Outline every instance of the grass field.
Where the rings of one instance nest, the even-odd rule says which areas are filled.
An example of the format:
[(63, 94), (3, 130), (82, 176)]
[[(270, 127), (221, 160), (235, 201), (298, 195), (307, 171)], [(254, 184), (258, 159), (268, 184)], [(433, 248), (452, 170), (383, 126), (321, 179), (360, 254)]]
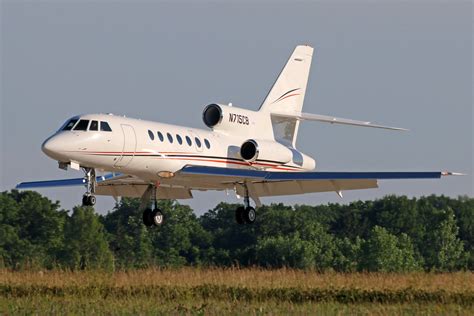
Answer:
[(0, 269), (0, 313), (5, 314), (191, 314), (296, 314), (358, 314), (362, 315), (411, 314), (445, 314), (474, 315), (474, 273), (467, 272), (436, 274), (430, 273), (392, 274), (372, 273), (354, 273), (350, 274), (330, 273), (321, 274), (313, 272), (286, 269), (274, 270), (248, 269), (203, 269), (185, 268), (181, 269), (153, 269), (111, 273), (96, 271), (67, 272), (57, 271), (34, 271), (14, 272)]

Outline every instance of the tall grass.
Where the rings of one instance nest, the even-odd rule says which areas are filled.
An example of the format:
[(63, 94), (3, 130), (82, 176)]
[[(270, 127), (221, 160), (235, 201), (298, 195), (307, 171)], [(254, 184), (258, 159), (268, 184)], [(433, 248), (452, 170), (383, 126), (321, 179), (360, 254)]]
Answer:
[(308, 271), (289, 269), (280, 269), (272, 270), (255, 268), (249, 269), (231, 268), (227, 269), (219, 268), (181, 268), (179, 269), (153, 269), (110, 272), (96, 271), (61, 271), (57, 270), (47, 271), (18, 271), (0, 270), (0, 284), (17, 285), (39, 285), (60, 287), (73, 285), (80, 286), (91, 286), (130, 287), (150, 285), (169, 286), (184, 286), (188, 287), (206, 284), (256, 288), (271, 288), (294, 287), (306, 289), (319, 288), (353, 288), (369, 290), (393, 290), (409, 288), (429, 291), (442, 290), (450, 292), (474, 292), (474, 272), (436, 273), (405, 273), (401, 274), (393, 273), (319, 273)]
[(320, 273), (289, 269), (269, 270), (253, 268), (249, 269), (207, 269), (183, 268), (179, 269), (152, 269), (115, 272), (111, 273), (96, 271), (18, 271), (0, 270), (0, 313), (29, 313), (35, 311), (56, 314), (70, 313), (143, 314), (171, 313), (186, 314), (214, 314), (311, 313), (315, 311), (332, 314), (354, 311), (379, 314), (394, 313), (417, 313), (470, 314), (474, 306), (474, 272), (389, 274), (385, 273)]

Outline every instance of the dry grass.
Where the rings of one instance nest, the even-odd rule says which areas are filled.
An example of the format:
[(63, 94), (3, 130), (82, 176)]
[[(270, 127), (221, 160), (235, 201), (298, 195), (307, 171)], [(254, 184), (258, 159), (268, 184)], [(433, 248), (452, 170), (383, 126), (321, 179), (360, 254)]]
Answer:
[(28, 271), (14, 272), (6, 270), (0, 270), (0, 284), (17, 285), (39, 285), (52, 287), (75, 286), (92, 286), (125, 287), (148, 286), (182, 286), (191, 287), (205, 284), (232, 287), (261, 288), (282, 288), (295, 287), (304, 289), (351, 288), (365, 290), (397, 290), (409, 288), (427, 291), (443, 290), (450, 292), (474, 292), (474, 272), (438, 273), (410, 273), (402, 274), (380, 273), (320, 273), (288, 269), (268, 270), (255, 268), (251, 269), (213, 269), (183, 268), (181, 269), (156, 269), (121, 271), (111, 273), (96, 271), (80, 271), (76, 272), (62, 271)]
[(184, 268), (180, 269), (152, 269), (114, 272), (86, 271), (73, 272), (63, 271), (16, 271), (0, 270), (0, 314), (134, 314), (167, 315), (171, 314), (210, 315), (232, 314), (236, 315), (289, 314), (322, 314), (326, 315), (357, 314), (369, 315), (406, 314), (428, 315), (441, 314), (472, 315), (474, 303), (474, 272), (462, 272), (437, 274), (433, 273), (388, 274), (378, 273), (319, 273), (288, 269), (271, 270), (257, 269), (213, 269)]

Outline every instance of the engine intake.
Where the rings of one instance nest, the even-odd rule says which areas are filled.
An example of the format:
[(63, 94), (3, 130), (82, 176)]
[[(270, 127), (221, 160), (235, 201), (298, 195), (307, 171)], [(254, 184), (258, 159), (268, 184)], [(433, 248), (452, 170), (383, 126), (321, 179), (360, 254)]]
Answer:
[(223, 113), (221, 108), (219, 105), (215, 104), (210, 104), (204, 109), (203, 114), (203, 120), (207, 127), (211, 128), (217, 125), (221, 122), (223, 117)]
[(258, 144), (253, 140), (247, 140), (241, 145), (240, 154), (242, 158), (246, 161), (250, 162), (254, 162), (258, 157), (259, 152), (258, 149)]

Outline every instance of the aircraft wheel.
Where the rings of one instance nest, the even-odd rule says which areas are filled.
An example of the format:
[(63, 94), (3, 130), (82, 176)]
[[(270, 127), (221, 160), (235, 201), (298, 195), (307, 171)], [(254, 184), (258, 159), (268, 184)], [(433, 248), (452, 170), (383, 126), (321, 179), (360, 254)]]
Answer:
[(82, 206), (87, 206), (88, 202), (88, 197), (87, 195), (83, 195), (82, 200)]
[(245, 223), (244, 216), (245, 208), (241, 206), (242, 207), (238, 207), (235, 212), (235, 216), (236, 222), (240, 225), (241, 225)]
[(85, 206), (94, 206), (96, 202), (96, 197), (94, 195), (84, 194), (82, 200), (82, 205)]
[(89, 198), (89, 206), (94, 206), (96, 203), (96, 197), (94, 195), (90, 195)]
[(150, 227), (153, 225), (153, 213), (151, 209), (148, 208), (144, 210), (143, 215), (143, 222), (145, 226)]
[(252, 207), (249, 207), (245, 208), (242, 214), (242, 218), (244, 219), (245, 223), (250, 224), (254, 223), (256, 219), (256, 213), (254, 208)]
[(155, 226), (159, 226), (163, 224), (164, 220), (164, 216), (160, 209), (154, 209), (152, 213), (152, 221)]

